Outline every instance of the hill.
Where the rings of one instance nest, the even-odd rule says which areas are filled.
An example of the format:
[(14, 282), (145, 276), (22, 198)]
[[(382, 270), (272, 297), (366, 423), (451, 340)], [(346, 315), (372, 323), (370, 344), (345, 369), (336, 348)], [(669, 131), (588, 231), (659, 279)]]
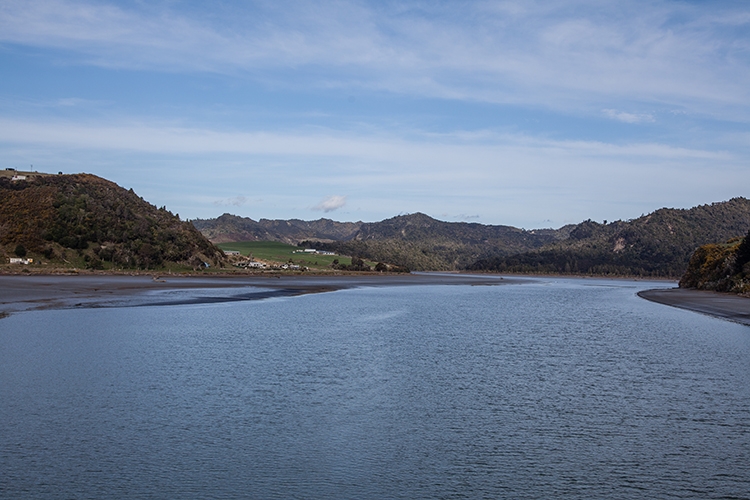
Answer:
[(750, 201), (744, 198), (735, 198), (728, 201), (698, 206), (690, 209), (663, 208), (634, 220), (599, 223), (589, 220), (557, 229), (525, 230), (510, 226), (444, 222), (420, 213), (399, 216), (373, 223), (339, 223), (323, 219), (319, 221), (253, 221), (226, 214), (218, 219), (193, 222), (205, 235), (214, 241), (271, 240), (304, 245), (372, 260), (388, 262), (408, 267), (414, 270), (464, 270), (525, 273), (545, 273), (679, 277), (684, 273), (691, 255), (698, 246), (717, 241), (724, 241), (746, 233), (750, 227)]
[(150, 269), (173, 265), (196, 267), (208, 262), (212, 266), (223, 265), (224, 254), (191, 225), (163, 208), (158, 209), (135, 194), (107, 180), (88, 174), (70, 175), (40, 175), (21, 180), (14, 180), (7, 176), (0, 176), (0, 257), (29, 256), (55, 263), (94, 268)]
[(421, 213), (394, 217), (377, 223), (364, 223), (350, 240), (324, 244), (309, 241), (309, 245), (349, 255), (355, 255), (373, 260), (390, 262), (417, 270), (455, 270), (464, 269), (473, 262), (483, 257), (501, 254), (509, 254), (541, 247), (556, 240), (562, 233), (552, 230), (528, 231), (509, 226), (486, 225), (475, 223), (457, 223), (440, 221)]
[(567, 238), (545, 246), (539, 250), (479, 260), (467, 268), (473, 270), (508, 272), (602, 274), (679, 277), (685, 272), (692, 254), (697, 247), (716, 241), (724, 241), (747, 232), (750, 227), (750, 200), (743, 198), (734, 198), (729, 201), (698, 206), (690, 209), (674, 209), (664, 208), (634, 220), (600, 224), (589, 220), (572, 227)]

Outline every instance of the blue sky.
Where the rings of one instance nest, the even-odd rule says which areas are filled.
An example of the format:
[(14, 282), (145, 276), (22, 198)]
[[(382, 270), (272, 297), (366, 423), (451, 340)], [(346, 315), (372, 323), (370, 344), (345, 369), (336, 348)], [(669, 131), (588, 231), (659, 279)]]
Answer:
[(746, 2), (572, 1), (382, 2), (151, 1), (3, 0), (0, 11), (0, 166), (52, 172), (89, 172), (112, 180), (185, 218), (209, 218), (227, 212), (249, 217), (378, 221), (402, 213), (423, 212), (442, 220), (514, 225), (527, 228), (556, 227), (590, 218), (600, 221), (634, 218), (664, 206), (684, 208), (750, 194), (750, 5)]

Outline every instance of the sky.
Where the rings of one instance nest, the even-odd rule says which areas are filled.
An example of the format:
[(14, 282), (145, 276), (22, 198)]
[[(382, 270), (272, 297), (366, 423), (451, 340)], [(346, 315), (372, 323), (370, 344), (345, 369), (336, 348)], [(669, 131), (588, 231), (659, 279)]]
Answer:
[(684, 208), (750, 195), (750, 3), (741, 1), (393, 1), (187, 1), (3, 0), (0, 4), (0, 168), (70, 173), (85, 172), (107, 178), (186, 219), (217, 217), (225, 212), (252, 218), (357, 221), (375, 221), (418, 211), (442, 220), (511, 225), (528, 229), (560, 226), (585, 220), (627, 220), (663, 207)]

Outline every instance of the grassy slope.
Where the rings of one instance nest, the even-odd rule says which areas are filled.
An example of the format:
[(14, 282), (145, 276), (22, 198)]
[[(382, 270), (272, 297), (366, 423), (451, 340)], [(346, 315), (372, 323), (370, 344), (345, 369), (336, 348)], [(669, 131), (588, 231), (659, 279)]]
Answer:
[[(293, 253), (302, 248), (284, 243), (272, 241), (242, 241), (244, 242), (220, 243), (217, 246), (223, 250), (233, 250), (238, 251), (245, 256), (251, 256), (258, 260), (275, 263), (287, 263), (291, 259), (295, 265), (297, 264), (318, 270), (329, 269), (334, 260), (338, 260), (340, 264), (351, 265), (351, 257), (342, 256), (318, 255), (307, 255), (300, 253)], [(375, 263), (365, 261), (369, 265), (374, 266)]]

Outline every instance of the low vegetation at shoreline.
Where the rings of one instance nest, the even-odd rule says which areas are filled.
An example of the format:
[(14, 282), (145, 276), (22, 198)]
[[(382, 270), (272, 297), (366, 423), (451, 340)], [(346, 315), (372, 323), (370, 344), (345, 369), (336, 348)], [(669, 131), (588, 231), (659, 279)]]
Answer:
[(750, 230), (745, 237), (732, 239), (723, 244), (709, 244), (701, 246), (693, 253), (686, 272), (678, 285), (682, 288), (693, 288), (697, 289), (746, 294), (750, 294)]

